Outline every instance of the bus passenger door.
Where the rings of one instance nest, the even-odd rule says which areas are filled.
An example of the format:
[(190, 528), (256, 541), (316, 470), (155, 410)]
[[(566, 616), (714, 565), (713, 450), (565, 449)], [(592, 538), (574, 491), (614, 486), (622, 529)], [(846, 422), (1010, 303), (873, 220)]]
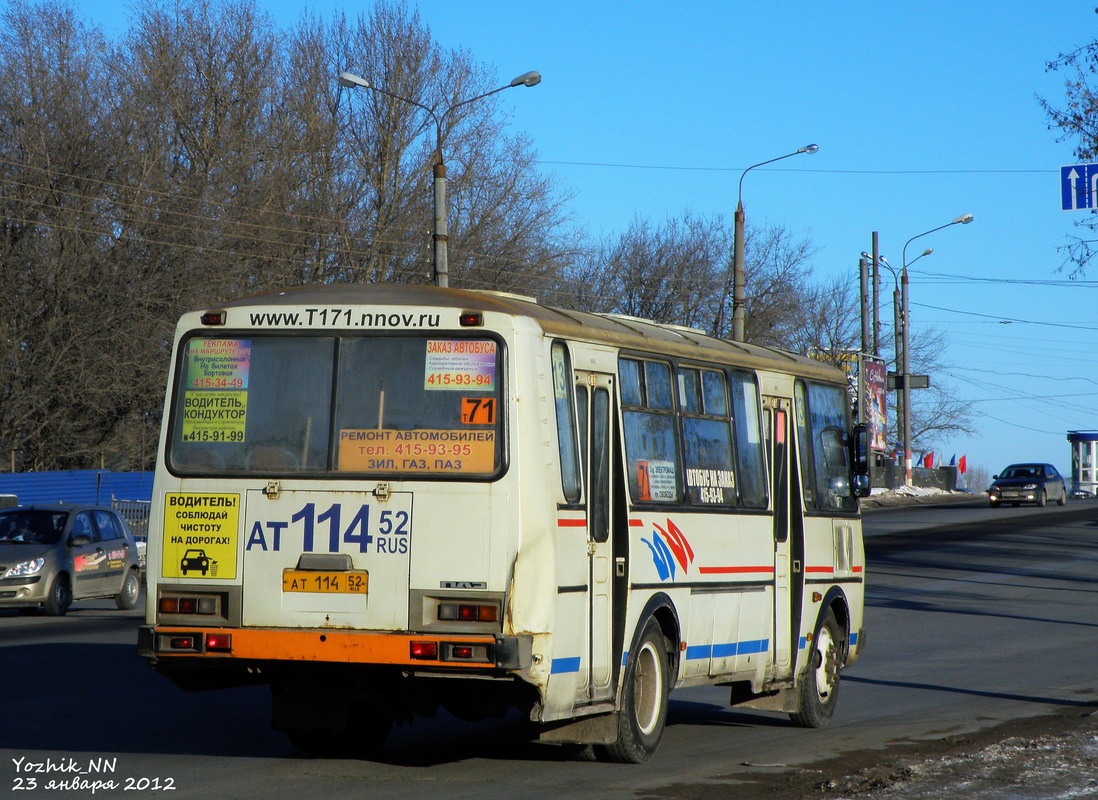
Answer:
[(587, 519), (588, 589), (587, 613), (588, 617), (587, 669), (583, 671), (578, 700), (592, 702), (613, 698), (613, 671), (612, 646), (614, 562), (611, 530), (612, 486), (612, 412), (613, 408), (612, 375), (577, 370), (575, 374), (576, 395), (582, 460), (584, 467), (584, 497)]
[(802, 566), (796, 555), (793, 541), (791, 475), (795, 460), (795, 452), (792, 441), (790, 401), (784, 398), (766, 398), (768, 444), (771, 473), (771, 492), (773, 500), (774, 540), (774, 653), (775, 678), (789, 674), (792, 668), (792, 646), (793, 586), (799, 578)]

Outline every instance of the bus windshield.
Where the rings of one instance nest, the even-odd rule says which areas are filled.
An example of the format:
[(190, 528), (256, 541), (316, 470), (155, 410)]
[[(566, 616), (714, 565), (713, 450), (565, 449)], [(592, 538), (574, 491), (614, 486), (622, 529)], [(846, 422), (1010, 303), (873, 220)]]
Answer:
[(421, 474), (486, 477), (496, 475), (501, 467), (500, 347), (494, 339), (411, 336), (312, 336), (248, 335), (215, 337), (199, 332), (181, 343), (172, 407), (172, 422), (166, 457), (169, 468), (178, 474)]

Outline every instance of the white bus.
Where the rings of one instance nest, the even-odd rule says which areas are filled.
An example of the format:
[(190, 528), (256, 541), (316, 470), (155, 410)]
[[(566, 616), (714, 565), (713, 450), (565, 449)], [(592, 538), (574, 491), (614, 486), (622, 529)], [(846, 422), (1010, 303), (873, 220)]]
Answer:
[(851, 424), (847, 380), (841, 371), (805, 357), (710, 337), (697, 330), (626, 317), (559, 310), (513, 295), (418, 286), (341, 285), (304, 287), (254, 297), (184, 316), (177, 327), (149, 525), (147, 620), (140, 633), (139, 652), (159, 671), (184, 688), (214, 688), (251, 682), (271, 684), (274, 725), (307, 753), (367, 756), (382, 744), (392, 725), (443, 707), (465, 720), (521, 709), (547, 741), (590, 743), (607, 759), (640, 763), (658, 749), (672, 688), (709, 684), (729, 686), (731, 704), (789, 713), (799, 725), (824, 726), (835, 708), (840, 673), (861, 651), (865, 565), (856, 495), (868, 492), (865, 429)]

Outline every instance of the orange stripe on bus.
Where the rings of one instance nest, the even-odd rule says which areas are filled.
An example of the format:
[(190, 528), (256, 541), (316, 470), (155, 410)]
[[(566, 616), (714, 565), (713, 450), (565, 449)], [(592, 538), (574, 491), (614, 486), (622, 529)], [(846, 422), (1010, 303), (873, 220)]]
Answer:
[(559, 527), (586, 527), (587, 523), (586, 519), (582, 518), (558, 518), (557, 523)]
[[(415, 659), (410, 657), (410, 642), (430, 642), (493, 647), (496, 643), (493, 636), (451, 636), (371, 633), (345, 631), (223, 628), (203, 629), (187, 627), (156, 627), (155, 636), (187, 635), (205, 638), (206, 634), (231, 634), (232, 640), (230, 657), (241, 659), (415, 665), (420, 667), (437, 664), (447, 667), (483, 668), (492, 665), (482, 661)], [(226, 658), (226, 653), (201, 654), (190, 652), (157, 651), (158, 657), (195, 657)]]

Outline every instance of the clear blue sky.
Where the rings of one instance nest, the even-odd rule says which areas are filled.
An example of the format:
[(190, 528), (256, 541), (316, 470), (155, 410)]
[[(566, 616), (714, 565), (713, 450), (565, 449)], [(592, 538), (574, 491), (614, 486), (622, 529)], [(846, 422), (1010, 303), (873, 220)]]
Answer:
[[(912, 336), (931, 326), (948, 334), (947, 371), (930, 376), (971, 404), (979, 429), (975, 436), (935, 442), (937, 452), (995, 472), (1013, 460), (1044, 460), (1070, 471), (1067, 430), (1098, 428), (1098, 263), (1084, 282), (1067, 282), (1059, 249), (1083, 212), (1060, 211), (1059, 166), (1074, 163), (1073, 142), (1058, 143), (1035, 97), (1063, 101), (1065, 75), (1045, 71), (1045, 62), (1098, 37), (1094, 0), (928, 0), (922, 3), (682, 2), (657, 1), (516, 3), (493, 0), (420, 0), (415, 6), (442, 47), (466, 50), (505, 81), (532, 68), (543, 73), (542, 85), (503, 94), (513, 127), (532, 136), (544, 168), (576, 195), (571, 207), (576, 220), (596, 236), (622, 233), (636, 215), (659, 220), (685, 212), (732, 215), (740, 173), (748, 166), (816, 142), (821, 150), (751, 171), (744, 182), (744, 204), (750, 225), (782, 225), (820, 249), (813, 266), (819, 279), (841, 274), (856, 282), (859, 252), (870, 249), (872, 231), (879, 232), (880, 250), (898, 269), (905, 240), (969, 212), (976, 220), (920, 238), (908, 248), (908, 261), (930, 246), (935, 252), (912, 267), (910, 288)], [(363, 13), (368, 3), (261, 2), (280, 26), (291, 26), (306, 8), (327, 20), (334, 12)], [(128, 25), (128, 4), (87, 0), (74, 4), (79, 13), (114, 34)], [(891, 320), (891, 277), (882, 288), (882, 320)]]

